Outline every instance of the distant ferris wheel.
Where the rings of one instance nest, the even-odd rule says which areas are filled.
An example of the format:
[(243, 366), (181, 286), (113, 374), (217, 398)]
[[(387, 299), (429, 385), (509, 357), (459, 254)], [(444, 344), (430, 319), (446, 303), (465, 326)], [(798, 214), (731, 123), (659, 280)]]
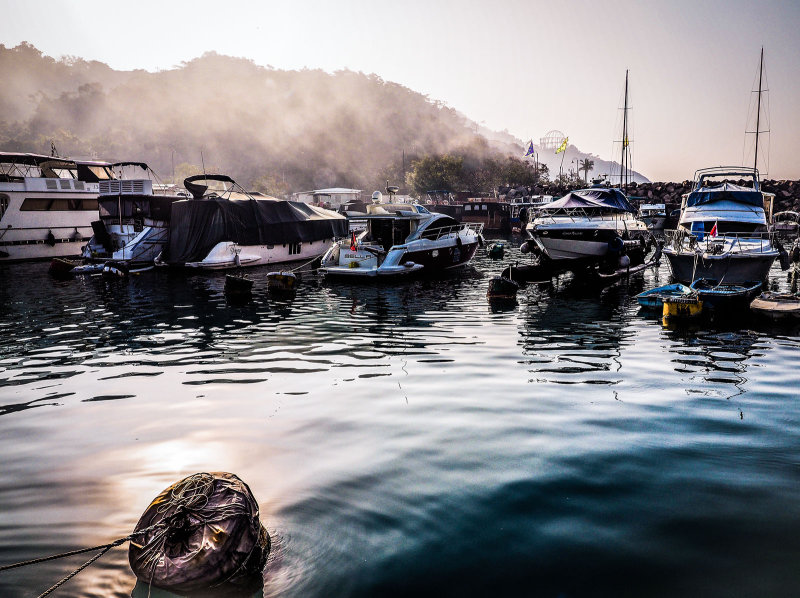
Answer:
[(565, 134), (563, 132), (556, 130), (550, 130), (544, 137), (540, 138), (540, 142), (539, 144), (542, 149), (554, 151), (561, 146), (566, 138)]

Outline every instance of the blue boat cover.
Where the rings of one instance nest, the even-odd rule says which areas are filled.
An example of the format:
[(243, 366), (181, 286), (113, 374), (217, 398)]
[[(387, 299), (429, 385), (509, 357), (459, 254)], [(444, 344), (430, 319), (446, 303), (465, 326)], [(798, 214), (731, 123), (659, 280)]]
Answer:
[(561, 209), (587, 208), (602, 209), (616, 211), (636, 213), (636, 209), (630, 203), (624, 194), (616, 188), (589, 188), (571, 192), (559, 199), (543, 206), (541, 208), (549, 211)]
[(702, 187), (690, 193), (688, 197), (686, 206), (690, 207), (712, 203), (717, 201), (726, 200), (733, 201), (739, 203), (763, 208), (763, 197), (761, 193), (751, 188), (736, 185), (728, 182), (724, 182), (718, 186)]

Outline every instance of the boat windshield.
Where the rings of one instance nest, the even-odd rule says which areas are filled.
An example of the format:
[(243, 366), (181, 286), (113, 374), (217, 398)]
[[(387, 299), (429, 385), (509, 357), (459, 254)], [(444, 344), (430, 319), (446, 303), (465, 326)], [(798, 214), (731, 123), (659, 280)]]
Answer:
[(86, 182), (97, 182), (105, 180), (112, 180), (115, 178), (111, 169), (111, 165), (106, 163), (99, 163), (77, 162), (77, 179)]

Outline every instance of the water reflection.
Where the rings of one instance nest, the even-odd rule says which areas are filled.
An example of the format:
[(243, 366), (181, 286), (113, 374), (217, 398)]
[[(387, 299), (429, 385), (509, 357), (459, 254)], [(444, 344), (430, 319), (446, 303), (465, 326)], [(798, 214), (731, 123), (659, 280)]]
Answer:
[[(795, 396), (800, 368), (800, 335), (753, 321), (740, 326), (669, 330), (639, 312), (634, 295), (667, 280), (665, 269), (605, 288), (586, 288), (569, 279), (523, 288), (511, 310), (492, 310), (485, 297), (489, 277), (503, 266), (479, 255), (473, 268), (438, 281), (421, 279), (398, 285), (343, 284), (304, 277), (293, 300), (270, 296), (258, 271), (250, 303), (232, 306), (224, 297), (224, 276), (151, 272), (120, 284), (90, 277), (63, 283), (47, 278), (45, 265), (0, 268), (0, 514), (3, 530), (0, 559), (4, 563), (102, 543), (129, 533), (154, 495), (178, 479), (199, 471), (234, 471), (251, 486), (274, 544), (265, 572), (264, 596), (363, 596), (408, 593), (516, 595), (533, 592), (550, 595), (618, 595), (622, 581), (629, 595), (726, 595), (733, 586), (752, 596), (769, 587), (788, 597), (796, 587), (797, 523), (800, 513), (795, 496), (800, 408)], [(130, 596), (135, 583), (124, 550), (114, 550), (64, 588), (63, 596)], [(33, 596), (74, 568), (70, 561), (0, 576), (0, 596)]]

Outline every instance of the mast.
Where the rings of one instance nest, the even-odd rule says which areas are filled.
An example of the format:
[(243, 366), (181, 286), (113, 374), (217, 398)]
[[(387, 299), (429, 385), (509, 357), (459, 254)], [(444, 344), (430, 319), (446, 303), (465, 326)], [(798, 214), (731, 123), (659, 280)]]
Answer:
[(628, 99), (628, 69), (626, 69), (625, 87), (624, 106), (623, 116), (622, 147), (621, 161), (620, 165), (621, 169), (620, 178), (620, 189), (623, 190), (623, 173), (625, 178), (625, 188), (627, 188), (628, 178), (626, 154), (627, 146), (627, 121)]
[(758, 94), (757, 113), (757, 119), (755, 133), (755, 148), (754, 167), (754, 171), (757, 170), (758, 146), (760, 123), (760, 112), (762, 89), (763, 61), (763, 45), (761, 49), (759, 76)]

